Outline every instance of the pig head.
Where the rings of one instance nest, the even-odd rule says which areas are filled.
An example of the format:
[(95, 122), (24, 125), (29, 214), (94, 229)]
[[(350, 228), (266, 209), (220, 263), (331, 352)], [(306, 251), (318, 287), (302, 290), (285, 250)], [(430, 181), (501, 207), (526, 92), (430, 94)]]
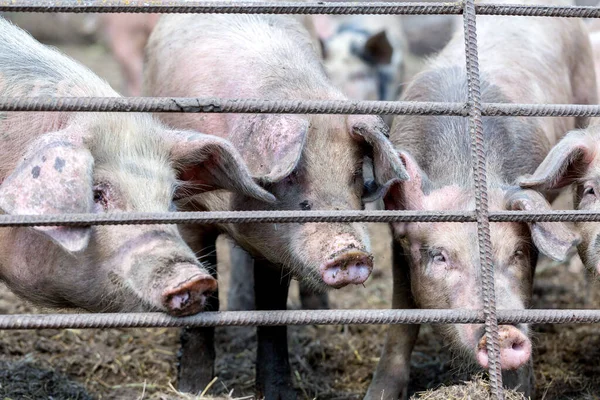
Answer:
[[(346, 210), (362, 208), (361, 198), (364, 192), (362, 169), (363, 157), (372, 157), (376, 184), (380, 187), (388, 187), (390, 181), (407, 179), (403, 165), (387, 138), (387, 127), (380, 118), (372, 116), (323, 116), (256, 115), (235, 117), (229, 138), (242, 155), (253, 176), (278, 199), (274, 204), (232, 195), (231, 208), (237, 210)], [(368, 278), (373, 266), (366, 225), (358, 223), (307, 223), (303, 224), (245, 224), (227, 227), (229, 233), (256, 257), (265, 257), (274, 263), (290, 267), (294, 274), (319, 291), (330, 287), (338, 288), (351, 284), (361, 284)]]
[[(421, 308), (447, 309), (483, 309), (482, 276), (475, 223), (453, 223), (435, 222), (431, 223), (392, 223), (395, 239), (400, 241), (409, 261), (413, 296)], [(490, 223), (491, 250), (496, 292), (496, 304), (498, 309), (522, 309), (528, 307), (531, 301), (533, 278), (538, 251), (555, 260), (563, 261), (567, 258), (572, 247), (578, 243), (578, 236), (561, 223), (549, 222), (526, 223)], [(384, 200), (387, 209), (397, 209), (431, 211), (473, 210), (475, 205), (473, 189), (456, 186), (436, 187), (408, 153), (401, 155), (411, 180), (393, 183)], [(476, 360), (484, 368), (489, 367), (483, 325), (468, 325), (454, 324), (444, 326), (442, 333), (453, 346), (454, 350)], [(490, 210), (549, 211), (551, 207), (542, 195), (532, 190), (524, 190), (517, 187), (504, 187), (488, 189)], [(527, 334), (527, 325), (501, 325), (501, 369), (513, 370), (525, 365), (531, 358), (531, 343)]]
[[(75, 124), (60, 131), (43, 135), (31, 143), (20, 162), (0, 187), (0, 207), (6, 215), (39, 215), (84, 213), (165, 212), (174, 210), (173, 197), (217, 189), (231, 189), (267, 202), (275, 198), (254, 183), (239, 155), (228, 142), (214, 137), (188, 132), (168, 131), (143, 118), (125, 123), (117, 118), (101, 117), (102, 135), (93, 135), (98, 126), (87, 129)], [(22, 227), (5, 229), (0, 234), (0, 275), (15, 292), (30, 300), (46, 305), (80, 307), (93, 311), (161, 310), (177, 316), (197, 313), (203, 309), (206, 299), (217, 287), (216, 281), (183, 241), (175, 225), (106, 226), (79, 226)]]

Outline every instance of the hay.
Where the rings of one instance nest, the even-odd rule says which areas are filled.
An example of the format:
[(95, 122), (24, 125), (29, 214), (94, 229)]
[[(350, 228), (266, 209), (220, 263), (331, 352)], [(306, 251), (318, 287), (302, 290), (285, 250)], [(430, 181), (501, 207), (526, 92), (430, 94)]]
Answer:
[[(467, 381), (462, 384), (441, 387), (412, 395), (411, 400), (492, 400), (496, 399), (491, 394), (489, 382), (480, 376), (475, 376), (472, 381)], [(503, 393), (505, 400), (526, 400), (526, 397), (522, 394), (513, 390), (504, 389)]]

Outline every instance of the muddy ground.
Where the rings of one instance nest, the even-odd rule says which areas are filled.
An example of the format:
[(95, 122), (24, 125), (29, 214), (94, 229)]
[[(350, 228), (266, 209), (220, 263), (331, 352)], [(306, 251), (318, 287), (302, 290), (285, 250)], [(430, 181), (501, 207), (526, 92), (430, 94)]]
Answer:
[[(21, 399), (192, 399), (175, 391), (175, 372), (176, 353), (178, 349), (178, 329), (108, 329), (70, 330), (0, 331), (0, 398)], [(323, 326), (289, 327), (291, 364), (300, 399), (359, 399), (366, 391), (379, 356), (386, 330), (384, 326), (346, 326)], [(598, 399), (600, 392), (600, 338), (598, 327), (591, 325), (539, 325), (534, 327), (535, 361), (537, 399)], [(217, 379), (205, 394), (225, 398), (251, 398), (253, 386), (253, 365), (255, 358), (254, 328), (218, 328), (217, 333)], [(599, 290), (590, 283), (577, 258), (567, 265), (553, 265), (545, 261), (540, 262), (535, 287), (534, 308), (592, 308), (600, 306)], [(462, 361), (453, 357), (430, 326), (423, 326), (412, 360), (410, 393), (459, 382), (469, 378), (471, 372)], [(373, 224), (371, 228), (375, 250), (377, 269), (364, 287), (340, 289), (330, 299), (332, 308), (389, 308), (391, 295), (390, 240), (387, 226)], [(84, 45), (60, 46), (64, 51), (90, 67), (117, 88), (122, 85), (119, 68), (101, 44)], [(3, 287), (0, 291), (0, 314), (50, 312), (36, 308), (20, 300)], [(228, 259), (226, 251), (219, 262), (221, 304), (226, 305)], [(289, 300), (289, 308), (300, 308), (295, 285)]]

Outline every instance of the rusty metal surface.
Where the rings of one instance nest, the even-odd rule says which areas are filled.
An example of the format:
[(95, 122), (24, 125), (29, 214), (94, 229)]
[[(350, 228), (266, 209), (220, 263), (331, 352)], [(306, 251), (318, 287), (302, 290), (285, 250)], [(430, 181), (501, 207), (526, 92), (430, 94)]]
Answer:
[(503, 400), (502, 377), (500, 365), (500, 351), (498, 321), (496, 311), (496, 297), (490, 228), (485, 147), (482, 118), (479, 64), (478, 57), (475, 4), (474, 0), (465, 0), (463, 17), (468, 94), (469, 114), (469, 133), (471, 137), (471, 154), (475, 194), (475, 200), (479, 257), (482, 281), (483, 312), (485, 319), (484, 323), (489, 364), (490, 384), (491, 391), (499, 400)]
[[(89, 112), (156, 112), (179, 113), (255, 113), (316, 114), (366, 114), (389, 115), (429, 115), (468, 116), (468, 103), (421, 102), (336, 100), (274, 100), (250, 99), (194, 98), (114, 97), (0, 97), (0, 111)], [(520, 116), (535, 117), (546, 116), (551, 117), (574, 116), (600, 116), (600, 105), (549, 104), (545, 105), (529, 104), (481, 103), (481, 116)]]
[[(317, 310), (305, 311), (301, 310), (273, 311), (239, 311), (205, 312), (190, 317), (178, 318), (159, 313), (69, 314), (38, 314), (0, 315), (0, 329), (15, 330), (19, 329), (108, 328), (170, 327), (245, 326), (308, 325), (369, 324), (400, 324), (483, 323), (485, 318), (482, 310), (459, 310), (455, 309), (423, 310), (391, 310), (387, 309), (377, 310)], [(600, 310), (497, 310), (498, 323), (550, 323), (563, 324), (596, 323), (600, 322)]]
[[(75, 2), (71, 0), (0, 0), (0, 11), (13, 12), (19, 11), (24, 12), (117, 13), (178, 13), (263, 14), (375, 14), (379, 15), (392, 14), (414, 15), (419, 14), (461, 14), (463, 10), (463, 2), (420, 3), (416, 2), (335, 2), (331, 3), (315, 1), (307, 2), (290, 1), (280, 2), (262, 2), (244, 1), (210, 2), (179, 0), (153, 0), (149, 1), (137, 0), (83, 0)], [(587, 6), (552, 6), (508, 4), (475, 4), (476, 14), (485, 15), (532, 16), (553, 17), (573, 17), (596, 18), (600, 17), (600, 8)]]

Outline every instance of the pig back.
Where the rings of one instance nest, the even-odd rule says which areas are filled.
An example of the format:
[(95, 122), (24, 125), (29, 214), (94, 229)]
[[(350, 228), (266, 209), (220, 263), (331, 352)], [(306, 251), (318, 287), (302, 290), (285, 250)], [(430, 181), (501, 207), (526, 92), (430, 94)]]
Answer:
[[(151, 36), (146, 51), (145, 85), (146, 94), (154, 96), (207, 97), (260, 99), (285, 99), (330, 97), (331, 88), (319, 59), (314, 39), (297, 19), (285, 16), (237, 15), (168, 15), (162, 17)], [(240, 116), (226, 114), (190, 114), (174, 115), (162, 114), (160, 119), (179, 128), (194, 129), (227, 138), (229, 130)]]
[[(38, 42), (25, 32), (0, 17), (0, 87), (3, 96), (15, 97), (22, 96), (45, 96), (49, 97), (66, 96), (117, 96), (110, 86), (86, 68), (59, 52)], [(0, 179), (4, 178), (14, 167), (18, 159), (22, 157), (29, 143), (42, 134), (62, 129), (76, 117), (76, 113), (46, 112), (0, 112)]]
[[(523, 19), (507, 17), (482, 16), (477, 19), (477, 27), (482, 101), (489, 103), (534, 103), (541, 104), (592, 103), (597, 100), (589, 41), (580, 21), (568, 19), (536, 18)], [(470, 155), (471, 151), (466, 119), (461, 117), (423, 117), (401, 116), (395, 119), (391, 137), (396, 147), (411, 152), (419, 164), (431, 178), (447, 184), (460, 183), (468, 186), (471, 179)], [(576, 126), (575, 118), (483, 117), (490, 180), (510, 184), (518, 175), (532, 173), (555, 143), (568, 131)], [(411, 83), (404, 94), (404, 100), (417, 101), (465, 102), (468, 97), (465, 64), (464, 37), (462, 32), (457, 32), (449, 44)]]

